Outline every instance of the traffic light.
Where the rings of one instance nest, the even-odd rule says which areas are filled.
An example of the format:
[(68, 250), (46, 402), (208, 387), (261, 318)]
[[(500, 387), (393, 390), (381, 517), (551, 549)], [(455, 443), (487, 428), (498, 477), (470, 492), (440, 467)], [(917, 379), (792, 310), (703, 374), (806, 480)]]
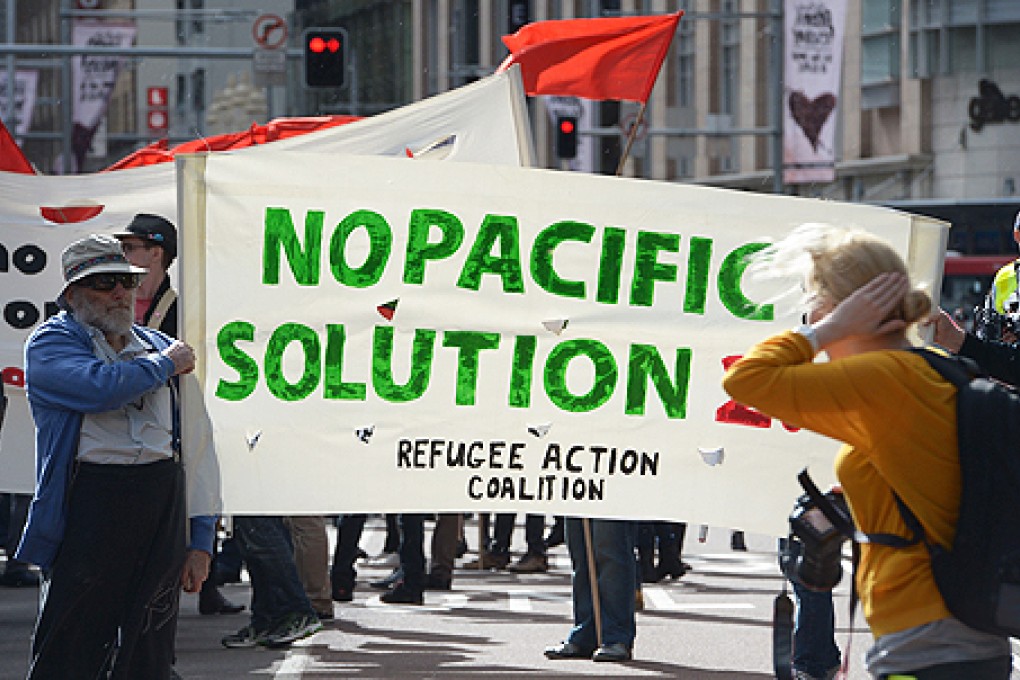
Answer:
[(303, 34), (304, 76), (306, 88), (340, 88), (346, 83), (346, 64), (347, 34), (344, 28), (307, 28)]
[(564, 159), (572, 159), (576, 157), (578, 140), (577, 133), (577, 124), (578, 120), (577, 116), (567, 115), (559, 115), (556, 121), (556, 151), (559, 158)]

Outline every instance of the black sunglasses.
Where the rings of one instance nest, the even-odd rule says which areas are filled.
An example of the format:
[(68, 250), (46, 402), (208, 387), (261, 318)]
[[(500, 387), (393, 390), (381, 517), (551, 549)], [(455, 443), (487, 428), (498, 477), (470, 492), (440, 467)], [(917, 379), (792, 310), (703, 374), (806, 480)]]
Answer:
[(137, 288), (141, 280), (141, 275), (136, 273), (99, 273), (85, 277), (76, 283), (79, 285), (98, 291), (112, 291), (118, 283), (126, 290)]

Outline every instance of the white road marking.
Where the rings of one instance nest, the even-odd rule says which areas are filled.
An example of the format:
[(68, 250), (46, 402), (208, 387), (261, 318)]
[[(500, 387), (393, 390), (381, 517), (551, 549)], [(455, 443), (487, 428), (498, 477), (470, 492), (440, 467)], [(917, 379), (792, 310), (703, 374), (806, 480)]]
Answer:
[(508, 609), (513, 612), (522, 613), (528, 613), (533, 611), (531, 600), (525, 593), (517, 591), (507, 592), (508, 600)]
[(743, 602), (692, 602), (676, 603), (664, 589), (645, 586), (643, 590), (645, 601), (656, 609), (667, 611), (715, 610), (742, 609), (754, 609), (754, 604)]

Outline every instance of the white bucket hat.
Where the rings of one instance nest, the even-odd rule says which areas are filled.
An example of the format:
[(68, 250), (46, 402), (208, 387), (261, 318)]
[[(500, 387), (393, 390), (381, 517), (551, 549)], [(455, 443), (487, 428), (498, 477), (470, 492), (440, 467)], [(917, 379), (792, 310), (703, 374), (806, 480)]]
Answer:
[(147, 269), (131, 265), (125, 256), (120, 241), (112, 236), (101, 234), (92, 234), (71, 244), (64, 249), (61, 256), (62, 268), (65, 284), (57, 299), (59, 306), (66, 307), (65, 295), (70, 285), (92, 274), (101, 273), (127, 273), (140, 274), (147, 273)]

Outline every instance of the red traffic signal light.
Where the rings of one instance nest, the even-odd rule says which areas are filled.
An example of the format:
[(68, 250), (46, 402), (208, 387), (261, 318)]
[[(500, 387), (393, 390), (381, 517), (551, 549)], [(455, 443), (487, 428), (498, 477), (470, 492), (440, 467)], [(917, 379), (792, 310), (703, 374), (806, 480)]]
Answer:
[(346, 54), (347, 34), (343, 28), (308, 28), (303, 35), (304, 66), (305, 86), (312, 88), (340, 88), (346, 83)]
[(577, 116), (562, 115), (557, 117), (556, 126), (556, 151), (559, 158), (564, 159), (572, 159), (576, 157), (578, 141), (577, 134)]

